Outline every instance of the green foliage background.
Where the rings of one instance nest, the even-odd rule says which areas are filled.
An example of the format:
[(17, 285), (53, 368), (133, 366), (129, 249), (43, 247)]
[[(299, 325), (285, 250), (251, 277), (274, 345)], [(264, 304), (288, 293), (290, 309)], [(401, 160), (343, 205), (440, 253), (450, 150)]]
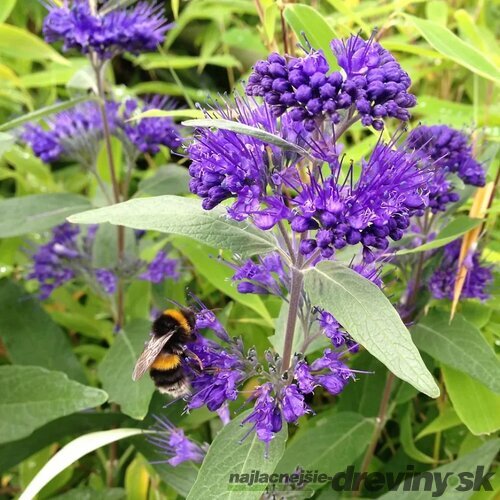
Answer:
[[(85, 499), (208, 498), (226, 484), (220, 471), (228, 454), (236, 465), (249, 458), (262, 469), (290, 471), (299, 457), (306, 468), (336, 471), (360, 463), (373, 431), (387, 372), (381, 363), (364, 351), (353, 361), (356, 368), (375, 372), (350, 385), (338, 400), (326, 400), (316, 415), (290, 430), (289, 442), (273, 442), (274, 460), (263, 466), (260, 442), (227, 448), (227, 442), (237, 442), (239, 427), (232, 424), (216, 442), (198, 476), (198, 467), (184, 464), (177, 468), (149, 462), (159, 459), (155, 451), (134, 429), (147, 429), (154, 413), (167, 414), (196, 440), (211, 442), (220, 430), (220, 421), (205, 409), (183, 416), (181, 403), (163, 410), (164, 400), (155, 393), (149, 379), (133, 385), (129, 378), (148, 331), (150, 307), (165, 305), (165, 296), (184, 302), (184, 287), (193, 288), (219, 315), (231, 333), (243, 335), (246, 344), (264, 349), (272, 344), (280, 304), (274, 299), (240, 294), (228, 283), (229, 269), (207, 256), (219, 253), (216, 242), (191, 240), (182, 231), (162, 226), (159, 240), (149, 236), (139, 255), (147, 260), (166, 241), (185, 265), (181, 281), (158, 286), (140, 281), (127, 289), (125, 333), (116, 337), (104, 300), (75, 285), (58, 289), (49, 302), (41, 304), (32, 295), (34, 284), (23, 280), (29, 261), (25, 248), (44, 241), (44, 232), (71, 215), (106, 203), (92, 176), (73, 163), (52, 169), (15, 141), (15, 126), (53, 112), (85, 95), (94, 82), (84, 57), (63, 54), (44, 42), (40, 31), (46, 9), (36, 0), (3, 0), (0, 5), (0, 272), (0, 472), (0, 498), (16, 498), (61, 446), (89, 433), (105, 431), (75, 445), (60, 472), (42, 490), (37, 498)], [(116, 59), (107, 74), (117, 95), (143, 96), (152, 92), (176, 97), (186, 106), (178, 118), (198, 117), (193, 103), (236, 89), (247, 76), (253, 63), (273, 50), (283, 50), (282, 22), (286, 27), (292, 47), (303, 31), (313, 46), (327, 50), (330, 39), (362, 30), (366, 34), (378, 26), (383, 46), (393, 52), (413, 80), (412, 92), (419, 97), (413, 123), (443, 123), (473, 133), (477, 155), (488, 169), (488, 180), (497, 178), (500, 117), (498, 91), (500, 54), (497, 41), (500, 5), (493, 1), (386, 1), (326, 0), (298, 3), (263, 0), (175, 0), (164, 4), (176, 24), (159, 53)], [(429, 301), (425, 318), (412, 328), (413, 339), (439, 381), (441, 396), (433, 401), (398, 379), (388, 409), (389, 420), (379, 443), (371, 470), (401, 470), (414, 463), (419, 471), (449, 466), (449, 470), (473, 470), (478, 463), (490, 467), (500, 446), (497, 436), (500, 425), (500, 367), (497, 355), (500, 329), (500, 299), (497, 277), (491, 301), (461, 303), (456, 320), (449, 324), (449, 302)], [(133, 171), (132, 197), (187, 194), (187, 174), (166, 151)], [(500, 234), (497, 197), (486, 219), (485, 258), (494, 265), (500, 260)], [(377, 141), (378, 135), (356, 129), (349, 136), (351, 158), (362, 158)], [(450, 234), (454, 238), (468, 230), (471, 198), (458, 209)], [(495, 492), (470, 493), (466, 498), (491, 499), (500, 493), (500, 477), (494, 478)], [(105, 261), (115, 254), (112, 244), (102, 244), (96, 258)], [(103, 151), (97, 168), (106, 179), (107, 167)], [(318, 498), (333, 498), (331, 490), (312, 492)], [(389, 291), (397, 296), (402, 292), (396, 281)], [(89, 446), (89, 455), (79, 456), (83, 446)], [(244, 498), (259, 498), (258, 490)], [(87, 293), (85, 303), (77, 299)]]

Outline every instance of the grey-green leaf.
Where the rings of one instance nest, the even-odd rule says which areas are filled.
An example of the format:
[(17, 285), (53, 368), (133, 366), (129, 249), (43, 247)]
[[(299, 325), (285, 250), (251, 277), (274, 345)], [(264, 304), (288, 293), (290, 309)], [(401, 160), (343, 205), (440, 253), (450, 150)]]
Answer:
[(166, 166), (158, 168), (158, 170), (153, 176), (143, 180), (139, 184), (138, 191), (134, 197), (138, 197), (146, 195), (150, 196), (167, 195), (179, 195), (189, 193), (189, 183), (190, 177), (187, 169), (174, 164)]
[(47, 370), (43, 368), (34, 366), (17, 366), (8, 365), (0, 367), (0, 392), (2, 396), (0, 403), (0, 444), (22, 438), (30, 434), (36, 429), (57, 418), (83, 410), (101, 405), (107, 400), (107, 394), (99, 389), (83, 385), (69, 379), (64, 373)]
[(68, 216), (75, 213), (90, 209), (91, 205), (87, 199), (81, 196), (67, 193), (52, 193), (48, 194), (41, 194), (5, 199), (0, 201), (0, 212), (2, 216), (0, 223), (0, 238), (17, 236), (32, 232), (40, 232), (49, 229), (54, 226), (63, 223)]
[(473, 325), (465, 320), (462, 316), (457, 315), (450, 324), (448, 315), (434, 311), (422, 320), (412, 329), (414, 341), (419, 348), (432, 356), (439, 361), (471, 376), (495, 392), (500, 393), (500, 361), (479, 330)]
[(304, 285), (313, 305), (321, 307), (331, 312), (352, 337), (383, 363), (396, 375), (430, 397), (438, 397), (440, 392), (432, 376), (425, 365), (420, 355), (399, 315), (380, 289), (374, 284), (351, 269), (337, 262), (323, 262), (306, 271)]
[[(318, 470), (322, 472), (343, 471), (348, 466), (354, 463), (367, 447), (374, 428), (374, 419), (366, 418), (356, 413), (348, 412), (339, 412), (334, 414), (326, 412), (328, 414), (315, 416), (317, 420), (313, 426), (297, 433), (288, 446), (283, 457), (277, 467), (276, 472), (291, 473), (299, 467), (304, 470)], [(310, 483), (307, 487), (316, 489), (324, 485), (320, 483)]]
[(99, 366), (98, 373), (103, 385), (103, 389), (109, 394), (110, 401), (118, 403), (122, 412), (133, 418), (142, 420), (146, 416), (154, 389), (153, 382), (147, 374), (134, 383), (131, 377), (135, 364), (142, 351), (150, 329), (150, 324), (146, 321), (137, 320), (126, 326), (125, 330), (119, 333), (116, 339)]
[(266, 448), (253, 431), (240, 445), (239, 442), (249, 429), (248, 424), (242, 427), (241, 423), (249, 414), (250, 410), (239, 416), (222, 429), (213, 441), (203, 462), (196, 481), (188, 495), (187, 500), (197, 500), (202, 498), (219, 499), (259, 499), (267, 484), (258, 484), (250, 487), (246, 485), (228, 484), (229, 474), (250, 474), (253, 469), (258, 469), (262, 475), (272, 473), (284, 453), (287, 436), (287, 428), (285, 423), (282, 429), (269, 444), (268, 458), (263, 458)]
[(0, 280), (0, 335), (6, 348), (10, 360), (14, 363), (24, 365), (36, 365), (52, 370), (64, 371), (70, 378), (83, 382), (86, 378), (81, 365), (72, 351), (70, 342), (64, 332), (41, 307), (38, 301), (21, 287), (9, 280)]
[(186, 236), (216, 248), (227, 249), (244, 256), (266, 253), (277, 249), (275, 242), (270, 234), (260, 230), (245, 222), (239, 223), (229, 219), (224, 208), (218, 207), (209, 211), (203, 209), (199, 200), (177, 196), (167, 195), (151, 198), (135, 199), (122, 203), (77, 214), (69, 217), (70, 221), (76, 223), (90, 224), (107, 222), (137, 229), (152, 230)]
[(264, 130), (234, 121), (223, 119), (195, 119), (182, 122), (183, 125), (191, 127), (206, 128), (213, 128), (230, 131), (250, 136), (267, 143), (275, 145), (285, 150), (289, 150), (303, 155), (308, 156), (307, 151), (293, 143), (289, 142), (282, 138)]

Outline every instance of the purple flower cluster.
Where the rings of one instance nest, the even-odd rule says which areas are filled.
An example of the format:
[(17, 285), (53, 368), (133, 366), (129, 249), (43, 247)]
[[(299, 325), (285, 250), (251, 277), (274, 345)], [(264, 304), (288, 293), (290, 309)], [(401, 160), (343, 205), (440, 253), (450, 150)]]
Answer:
[(139, 275), (139, 278), (157, 284), (162, 282), (166, 279), (178, 280), (180, 276), (178, 268), (179, 262), (175, 259), (168, 258), (165, 252), (159, 251), (148, 266), (145, 272)]
[(115, 274), (108, 269), (102, 268), (95, 270), (95, 277), (98, 283), (105, 292), (106, 294), (110, 295), (115, 293), (117, 288), (117, 278)]
[(255, 430), (257, 437), (267, 445), (282, 428), (283, 419), (281, 411), (276, 397), (271, 395), (273, 390), (273, 385), (269, 382), (260, 386), (254, 393), (253, 397), (255, 401), (253, 410), (248, 417), (243, 420), (242, 424), (253, 424), (247, 435)]
[[(148, 266), (144, 261), (137, 259), (128, 263), (126, 268), (109, 269), (105, 268), (95, 268), (93, 264), (93, 246), (98, 226), (89, 226), (86, 235), (81, 234), (80, 226), (67, 223), (55, 227), (52, 231), (52, 239), (47, 243), (40, 246), (33, 254), (33, 265), (31, 271), (28, 275), (28, 279), (33, 279), (38, 281), (40, 285), (40, 297), (44, 299), (48, 298), (54, 289), (73, 279), (81, 278), (87, 281), (96, 289), (110, 295), (114, 294), (117, 290), (118, 276), (125, 279), (131, 279), (135, 277), (155, 283), (159, 283), (167, 279), (178, 279), (178, 262), (173, 259), (169, 259), (163, 251), (159, 252)], [(146, 271), (141, 273), (147, 265)]]
[(338, 347), (345, 343), (346, 335), (341, 326), (337, 321), (332, 314), (327, 311), (322, 310), (318, 312), (318, 320), (320, 328), (324, 335), (332, 341), (332, 344), (336, 347)]
[[(25, 127), (22, 136), (23, 140), (29, 144), (36, 156), (46, 163), (51, 163), (62, 158), (79, 160), (83, 165), (92, 166), (98, 152), (98, 144), (103, 138), (103, 126), (100, 109), (97, 103), (89, 102), (78, 105), (71, 109), (61, 112), (45, 120), (46, 128), (36, 124), (30, 124)], [(127, 121), (139, 109), (140, 105), (135, 99), (129, 99), (125, 102), (122, 114), (119, 102), (107, 101), (106, 106), (106, 111), (111, 133), (119, 138), (129, 142), (142, 153), (157, 154), (161, 145), (173, 149), (177, 149), (182, 142), (179, 130), (170, 117), (145, 118), (135, 121)], [(158, 97), (154, 97), (139, 111), (145, 111), (157, 106), (162, 107), (166, 104), (166, 100)]]
[[(36, 156), (46, 163), (54, 162), (62, 157), (67, 157), (81, 160), (87, 164), (95, 156), (97, 143), (103, 138), (103, 128), (101, 115), (97, 103), (89, 102), (78, 105), (71, 109), (63, 111), (45, 120), (47, 129), (37, 124), (29, 124), (25, 127), (22, 137), (31, 147)], [(118, 107), (117, 103), (107, 102), (106, 107), (107, 115), (111, 117), (110, 124), (111, 129), (114, 130), (116, 123), (115, 119)]]
[(238, 397), (238, 385), (248, 377), (246, 362), (241, 351), (231, 345), (229, 351), (225, 350), (217, 343), (201, 337), (197, 342), (190, 344), (189, 348), (196, 354), (203, 364), (203, 371), (193, 373), (191, 384), (193, 392), (189, 397), (187, 408), (192, 409), (206, 405), (209, 410), (214, 411), (218, 410), (228, 401), (233, 401)]
[[(269, 229), (287, 213), (286, 207), (273, 197), (267, 196), (267, 187), (271, 186), (275, 190), (279, 190), (283, 183), (283, 178), (297, 159), (296, 154), (271, 145), (252, 136), (221, 129), (215, 130), (204, 128), (197, 130), (195, 140), (191, 142), (187, 150), (191, 163), (189, 170), (191, 176), (190, 190), (202, 198), (202, 207), (209, 211), (226, 199), (236, 198), (234, 204), (228, 208), (229, 215), (236, 220), (243, 220), (251, 214), (257, 226), (263, 229)], [(236, 98), (236, 109), (230, 107), (217, 109), (217, 113), (224, 119), (236, 121), (244, 125), (249, 125), (279, 136), (286, 140), (301, 145), (301, 128), (285, 120), (279, 121), (272, 115), (268, 106), (257, 106), (255, 102)], [(264, 211), (261, 205), (266, 202), (268, 206)]]
[(240, 266), (235, 266), (235, 272), (233, 276), (233, 281), (238, 281), (237, 290), (241, 293), (266, 294), (271, 294), (279, 296), (284, 296), (289, 287), (290, 281), (289, 275), (286, 271), (281, 258), (278, 253), (272, 253), (258, 258), (258, 263), (250, 259)]
[(485, 172), (481, 165), (473, 158), (472, 150), (465, 135), (459, 131), (445, 125), (427, 126), (422, 125), (415, 128), (409, 135), (406, 141), (407, 147), (412, 149), (423, 158), (424, 162), (431, 162), (435, 165), (433, 178), (429, 182), (429, 206), (433, 213), (446, 210), (446, 205), (459, 201), (459, 194), (454, 191), (453, 179), (450, 177), (450, 173), (454, 173), (466, 184), (476, 186), (485, 186)]
[(254, 409), (243, 422), (253, 424), (247, 435), (255, 430), (259, 439), (267, 445), (282, 428), (283, 419), (290, 423), (297, 423), (298, 419), (304, 415), (313, 411), (305, 401), (305, 395), (312, 393), (316, 387), (320, 386), (330, 394), (337, 395), (342, 391), (350, 379), (354, 379), (354, 373), (340, 360), (341, 354), (335, 352), (330, 349), (326, 349), (322, 357), (317, 359), (310, 366), (305, 360), (299, 360), (296, 364), (294, 370), (294, 376), (290, 383), (283, 383), (282, 381), (266, 382), (256, 389), (249, 401), (254, 401)]
[(140, 109), (140, 103), (133, 99), (128, 99), (125, 104), (123, 129), (129, 141), (142, 153), (146, 153), (154, 155), (160, 151), (160, 146), (165, 146), (172, 150), (178, 149), (182, 143), (182, 139), (179, 133), (179, 130), (170, 117), (149, 117), (134, 121), (128, 121), (138, 110), (142, 113), (152, 109), (172, 109), (175, 105), (167, 98), (158, 96), (154, 96)]
[(324, 352), (322, 357), (314, 361), (310, 367), (310, 371), (314, 373), (313, 378), (315, 382), (321, 386), (332, 395), (336, 395), (340, 393), (351, 379), (355, 379), (354, 372), (350, 369), (340, 360), (341, 354), (330, 349), (326, 349)]
[[(200, 308), (196, 314), (196, 330), (211, 329), (223, 343), (219, 343), (200, 335), (187, 346), (192, 355), (187, 357), (186, 366), (190, 377), (191, 393), (185, 397), (187, 411), (205, 406), (211, 411), (226, 414), (228, 402), (236, 400), (241, 393), (240, 388), (244, 382), (255, 377), (262, 382), (245, 402), (253, 405), (252, 411), (241, 423), (251, 425), (242, 440), (255, 431), (259, 439), (267, 445), (281, 429), (284, 420), (289, 423), (297, 423), (298, 419), (312, 410), (306, 402), (305, 396), (313, 392), (316, 387), (321, 387), (330, 394), (335, 395), (339, 394), (350, 380), (354, 378), (354, 374), (341, 359), (346, 354), (352, 351), (352, 347), (348, 347), (341, 353), (326, 348), (322, 356), (309, 365), (299, 354), (295, 356), (292, 365), (284, 376), (281, 372), (281, 357), (276, 353), (266, 351), (267, 368), (259, 361), (255, 348), (251, 348), (245, 354), (242, 339), (235, 338), (231, 339), (213, 312), (207, 309), (200, 300), (195, 298)], [(330, 314), (324, 312), (320, 319), (325, 330), (341, 329)], [(349, 339), (346, 335), (337, 345), (349, 345)]]
[(93, 52), (99, 55), (100, 59), (108, 59), (120, 53), (129, 52), (135, 54), (147, 51), (154, 51), (164, 41), (165, 33), (173, 26), (166, 23), (163, 13), (163, 7), (159, 4), (153, 4), (143, 1), (128, 9), (117, 9), (106, 11), (106, 4), (94, 13), (91, 8), (89, 0), (64, 0), (63, 7), (53, 0), (49, 0), (49, 12), (44, 21), (43, 32), (46, 41), (50, 43), (62, 41), (64, 50), (76, 49), (85, 54)]
[(445, 171), (455, 173), (460, 177), (465, 184), (477, 186), (484, 186), (485, 182), (485, 173), (483, 167), (472, 157), (472, 149), (465, 134), (457, 130), (444, 125), (426, 126), (420, 125), (413, 130), (409, 135), (407, 139), (407, 145), (411, 148), (419, 150), (434, 162), (436, 166)]
[[(456, 278), (458, 270), (458, 263), (461, 245), (461, 240), (457, 240), (445, 246), (441, 263), (431, 276), (428, 283), (429, 288), (433, 296), (438, 299), (447, 299), (452, 300)], [(472, 298), (483, 300), (487, 300), (490, 295), (487, 290), (493, 279), (492, 268), (481, 264), (481, 255), (479, 251), (475, 251), (467, 255), (463, 263), (467, 269), (467, 274), (461, 294), (461, 298)]]
[(37, 280), (40, 285), (40, 299), (47, 299), (54, 290), (77, 276), (93, 276), (103, 291), (109, 294), (114, 293), (116, 286), (116, 277), (110, 269), (92, 269), (91, 264), (92, 257), (89, 250), (95, 234), (95, 228), (90, 226), (86, 237), (80, 239), (80, 228), (75, 225), (65, 223), (52, 229), (52, 238), (48, 243), (41, 245), (33, 255), (33, 267), (27, 278)]
[(288, 59), (274, 52), (264, 61), (257, 62), (246, 86), (246, 95), (263, 97), (277, 117), (288, 112), (292, 120), (303, 123), (307, 131), (315, 130), (319, 122), (328, 117), (336, 124), (341, 120), (340, 110), (351, 109), (351, 115), (356, 111), (364, 126), (372, 126), (379, 131), (384, 125), (383, 118), (393, 117), (406, 122), (410, 116), (408, 109), (416, 105), (416, 97), (408, 92), (411, 82), (409, 76), (400, 66), (391, 54), (371, 38), (367, 42), (358, 35), (349, 37), (346, 41), (336, 40), (331, 41), (331, 48), (342, 70), (332, 72), (323, 52), (319, 50), (311, 50), (305, 57)]
[(167, 458), (155, 463), (167, 463), (174, 467), (186, 461), (202, 462), (206, 454), (208, 444), (200, 445), (186, 437), (183, 429), (175, 427), (167, 418), (161, 418), (154, 416), (156, 423), (152, 430), (154, 434), (148, 437), (148, 441), (152, 443), (162, 455)]
[(372, 250), (386, 250), (390, 239), (399, 241), (410, 224), (410, 218), (415, 215), (421, 215), (427, 204), (426, 183), (430, 175), (429, 171), (418, 168), (418, 158), (400, 149), (393, 149), (392, 145), (379, 143), (374, 149), (369, 160), (362, 162), (362, 171), (356, 186), (338, 183), (338, 170), (321, 182), (312, 175), (308, 183), (303, 182), (295, 187), (299, 194), (292, 200), (295, 207), (291, 225), (293, 231), (301, 233), (313, 230), (317, 231), (314, 238), (307, 238), (302, 241), (300, 250), (306, 256), (318, 248), (322, 257), (327, 258), (331, 257), (335, 251), (349, 245), (362, 244), (365, 262), (372, 262), (374, 258)]

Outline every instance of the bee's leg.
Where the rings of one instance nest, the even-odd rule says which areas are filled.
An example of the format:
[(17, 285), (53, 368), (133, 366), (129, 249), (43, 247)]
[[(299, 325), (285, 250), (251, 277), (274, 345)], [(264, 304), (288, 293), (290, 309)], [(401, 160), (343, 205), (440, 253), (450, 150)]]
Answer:
[(190, 358), (194, 359), (198, 363), (200, 370), (203, 370), (204, 368), (203, 364), (201, 360), (194, 352), (187, 348), (185, 348), (184, 351), (184, 355), (185, 355)]

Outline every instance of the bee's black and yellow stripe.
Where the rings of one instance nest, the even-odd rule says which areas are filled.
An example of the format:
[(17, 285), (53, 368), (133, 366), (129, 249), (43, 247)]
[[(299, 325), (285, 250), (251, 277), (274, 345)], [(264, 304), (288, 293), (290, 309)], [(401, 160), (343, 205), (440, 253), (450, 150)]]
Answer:
[(189, 388), (189, 384), (188, 379), (181, 361), (181, 355), (183, 351), (183, 344), (190, 340), (194, 326), (194, 314), (189, 310), (185, 310), (167, 309), (156, 319), (153, 325), (153, 333), (158, 336), (163, 336), (174, 332), (170, 340), (166, 343), (161, 352), (156, 358), (150, 368), (150, 375), (159, 391), (173, 395), (178, 396), (185, 394)]
[(182, 365), (180, 356), (176, 354), (162, 354), (157, 357), (150, 370), (150, 375), (158, 389), (162, 392), (174, 394), (184, 392), (184, 388), (187, 388), (187, 379)]

